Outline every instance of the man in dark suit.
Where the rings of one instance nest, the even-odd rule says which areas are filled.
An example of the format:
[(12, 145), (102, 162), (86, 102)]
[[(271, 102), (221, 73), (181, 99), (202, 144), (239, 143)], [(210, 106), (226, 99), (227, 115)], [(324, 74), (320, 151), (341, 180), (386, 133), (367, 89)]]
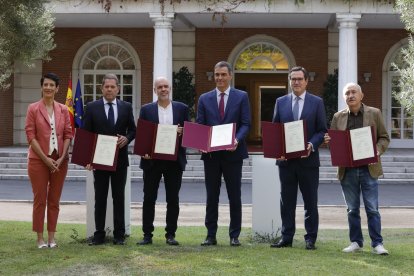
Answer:
[[(105, 223), (107, 199), (110, 179), (112, 193), (114, 212), (113, 216), (114, 224), (114, 229), (113, 233), (114, 237), (113, 244), (124, 245), (125, 227), (124, 201), (125, 195), (125, 188), (127, 173), (127, 167), (129, 167), (127, 146), (135, 137), (136, 130), (132, 107), (130, 103), (115, 99), (119, 92), (119, 84), (117, 76), (113, 74), (106, 74), (103, 79), (101, 87), (103, 98), (87, 104), (85, 111), (83, 129), (99, 134), (118, 136), (118, 142), (119, 152), (117, 162), (117, 167), (115, 172), (94, 169), (95, 209), (95, 223), (96, 229), (94, 236), (89, 245), (96, 245), (103, 244), (105, 240)], [(90, 170), (93, 169), (90, 164), (85, 167)]]
[(241, 193), (241, 183), (243, 159), (248, 158), (248, 154), (245, 139), (249, 131), (251, 122), (250, 106), (247, 93), (230, 87), (232, 76), (232, 68), (229, 63), (222, 61), (215, 65), (214, 70), (214, 76), (216, 84), (216, 89), (201, 95), (198, 102), (197, 117), (197, 123), (212, 126), (232, 123), (236, 123), (235, 146), (233, 150), (225, 150), (202, 154), (202, 160), (204, 161), (205, 183), (207, 194), (205, 225), (207, 229), (207, 236), (205, 240), (201, 245), (204, 246), (217, 245), (216, 237), (218, 216), (218, 207), (222, 175), (224, 178), (230, 205), (230, 220), (229, 233), (231, 246), (240, 246), (239, 237), (241, 229), (242, 214)]
[[(165, 184), (167, 207), (165, 235), (167, 245), (180, 245), (175, 239), (175, 233), (177, 229), (177, 222), (179, 214), (179, 193), (181, 185), (183, 172), (187, 162), (185, 149), (180, 144), (176, 161), (168, 160), (157, 160), (153, 159), (147, 154), (141, 157), (140, 168), (143, 169), (143, 175), (144, 185), (143, 189), (144, 195), (142, 216), (143, 220), (142, 229), (144, 233), (143, 240), (136, 244), (143, 245), (152, 244), (152, 240), (154, 228), (153, 224), (155, 212), (155, 206), (160, 180), (163, 175)], [(158, 97), (158, 101), (144, 105), (141, 109), (139, 118), (161, 124), (178, 125), (177, 133), (181, 136), (184, 122), (189, 120), (189, 115), (188, 106), (180, 102), (171, 101), (170, 98), (171, 87), (169, 81), (164, 77), (158, 77), (154, 82), (154, 92)]]
[(284, 123), (290, 122), (296, 120), (303, 120), (307, 128), (307, 155), (300, 158), (296, 158), (287, 160), (283, 157), (276, 162), (279, 167), (279, 175), (281, 183), (281, 199), (280, 203), (282, 224), (282, 237), (278, 242), (271, 245), (271, 247), (281, 248), (282, 247), (291, 247), (295, 231), (295, 216), (298, 187), (301, 191), (304, 203), (304, 221), (306, 233), (304, 237), (306, 245), (305, 248), (309, 250), (316, 249), (315, 244), (317, 236), (319, 222), (318, 209), (318, 200), (319, 168), (320, 164), (318, 148), (323, 141), (327, 129), (325, 111), (324, 105), (322, 99), (309, 93), (306, 89), (308, 81), (308, 72), (302, 67), (295, 67), (290, 70), (289, 75), (290, 85), (293, 92), (277, 99), (274, 111), (273, 122)]

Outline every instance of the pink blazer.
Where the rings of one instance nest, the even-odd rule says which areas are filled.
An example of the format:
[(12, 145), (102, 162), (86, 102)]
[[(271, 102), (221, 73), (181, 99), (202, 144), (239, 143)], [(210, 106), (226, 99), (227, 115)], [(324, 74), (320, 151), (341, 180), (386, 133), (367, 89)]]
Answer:
[[(30, 104), (27, 111), (25, 129), (28, 143), (30, 144), (33, 139), (36, 139), (45, 155), (48, 155), (51, 130), (49, 118), (45, 105), (41, 99), (40, 101)], [(54, 101), (54, 110), (56, 133), (58, 141), (58, 151), (60, 157), (63, 152), (63, 140), (72, 138), (72, 131), (68, 108), (64, 105)], [(31, 147), (29, 147), (29, 158), (40, 159)]]

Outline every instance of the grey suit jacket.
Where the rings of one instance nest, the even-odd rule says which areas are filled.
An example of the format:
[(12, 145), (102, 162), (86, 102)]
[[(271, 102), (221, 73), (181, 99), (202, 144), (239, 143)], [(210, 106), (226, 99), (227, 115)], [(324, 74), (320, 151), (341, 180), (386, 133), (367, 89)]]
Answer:
[[(385, 127), (384, 121), (380, 110), (376, 108), (365, 105), (364, 104), (363, 122), (363, 126), (374, 126), (376, 130), (376, 140), (377, 138), (376, 147), (379, 155), (382, 155), (387, 149), (390, 142), (389, 136)], [(347, 108), (334, 114), (331, 124), (331, 129), (340, 130), (346, 130), (349, 110), (348, 108)], [(377, 178), (383, 174), (383, 172), (380, 157), (379, 162), (374, 164), (369, 164), (368, 166), (370, 174), (373, 178)], [(339, 167), (337, 176), (339, 180), (343, 179), (345, 172), (345, 167)]]

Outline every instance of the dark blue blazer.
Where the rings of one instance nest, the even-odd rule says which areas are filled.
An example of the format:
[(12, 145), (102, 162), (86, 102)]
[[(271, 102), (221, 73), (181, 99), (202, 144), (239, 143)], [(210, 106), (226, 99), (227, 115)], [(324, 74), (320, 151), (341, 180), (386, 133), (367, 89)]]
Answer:
[[(113, 129), (109, 124), (105, 111), (103, 99), (101, 99), (88, 103), (86, 107), (83, 119), (83, 129), (94, 133), (115, 136), (118, 134), (126, 137), (130, 143), (135, 138), (136, 128), (131, 104), (117, 99), (117, 103), (118, 115), (116, 123)], [(119, 150), (117, 163), (117, 167), (121, 168), (129, 166), (128, 157), (128, 146), (125, 146)]]
[[(307, 91), (305, 98), (304, 104), (300, 119), (306, 120), (308, 142), (312, 143), (314, 150), (308, 158), (299, 158), (303, 166), (312, 167), (319, 167), (320, 165), (318, 147), (322, 144), (324, 135), (327, 131), (326, 117), (324, 104), (321, 98), (311, 94)], [(273, 122), (285, 123), (293, 121), (292, 104), (292, 93), (279, 98), (276, 101), (273, 118)], [(277, 164), (281, 166), (286, 166), (289, 164), (289, 160), (287, 161), (277, 161)]]
[[(173, 117), (173, 124), (183, 126), (185, 121), (189, 121), (189, 113), (188, 106), (180, 102), (172, 101)], [(158, 102), (153, 102), (142, 106), (139, 118), (159, 124), (158, 107)], [(181, 136), (179, 142), (180, 143), (177, 156), (177, 162), (179, 162), (181, 168), (184, 172), (187, 162), (185, 148), (181, 146)], [(150, 169), (154, 164), (154, 160), (149, 160), (141, 158), (140, 168), (144, 170)]]
[[(249, 131), (251, 123), (251, 117), (249, 100), (246, 92), (232, 88), (231, 87), (225, 110), (225, 115), (223, 120), (220, 119), (217, 100), (217, 93), (215, 89), (209, 92), (207, 92), (201, 95), (198, 102), (197, 117), (196, 122), (200, 124), (211, 126), (232, 123), (236, 123), (236, 137), (238, 141), (238, 147), (234, 152), (228, 151), (212, 152), (210, 156), (221, 154), (221, 158), (230, 161), (236, 161), (248, 158), (248, 153), (245, 139)], [(208, 155), (203, 153), (202, 156), (202, 160)]]

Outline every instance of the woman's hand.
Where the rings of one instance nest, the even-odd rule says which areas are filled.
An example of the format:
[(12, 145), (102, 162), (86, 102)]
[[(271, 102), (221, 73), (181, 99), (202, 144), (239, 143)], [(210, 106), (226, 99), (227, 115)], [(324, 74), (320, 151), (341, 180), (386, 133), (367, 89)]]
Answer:
[(49, 157), (47, 157), (45, 161), (45, 163), (49, 169), (51, 173), (55, 173), (53, 172), (59, 171), (59, 167), (57, 161)]

